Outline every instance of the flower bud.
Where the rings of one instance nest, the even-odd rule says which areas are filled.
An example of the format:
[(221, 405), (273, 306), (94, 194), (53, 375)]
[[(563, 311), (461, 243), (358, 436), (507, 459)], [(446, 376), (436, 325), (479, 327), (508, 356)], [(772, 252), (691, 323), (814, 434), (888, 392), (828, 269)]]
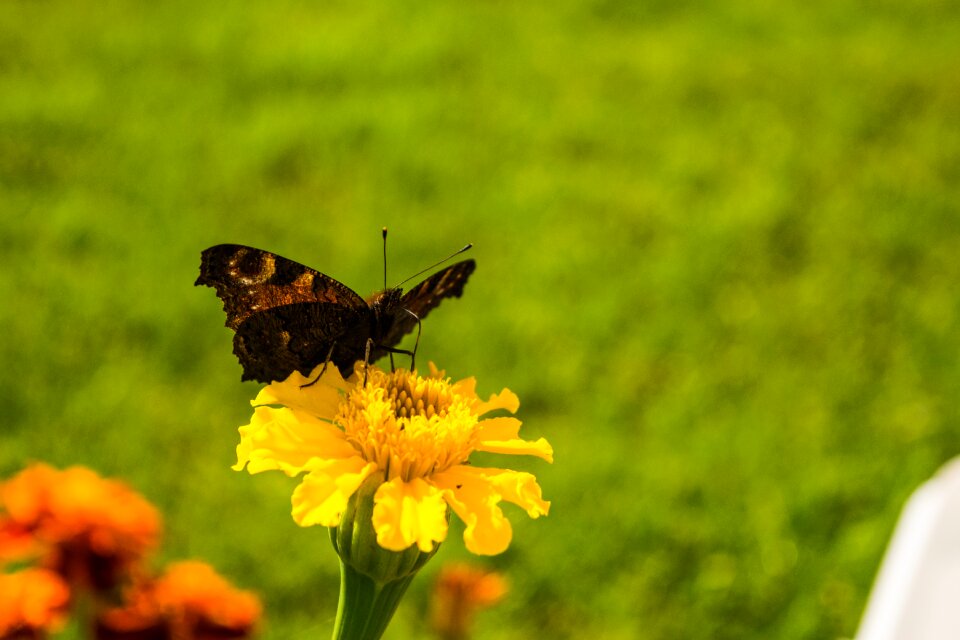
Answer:
[(383, 584), (413, 576), (437, 551), (439, 544), (435, 545), (432, 551), (423, 553), (415, 543), (405, 550), (397, 552), (384, 549), (379, 545), (373, 523), (374, 495), (383, 481), (382, 473), (374, 473), (366, 479), (360, 487), (349, 499), (338, 526), (330, 528), (332, 544), (343, 563), (378, 583)]

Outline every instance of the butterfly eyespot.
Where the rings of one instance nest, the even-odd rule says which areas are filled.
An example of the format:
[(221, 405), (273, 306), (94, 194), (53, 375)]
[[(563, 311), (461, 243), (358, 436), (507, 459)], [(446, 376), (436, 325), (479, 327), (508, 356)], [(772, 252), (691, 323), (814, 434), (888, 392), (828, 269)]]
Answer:
[(274, 274), (276, 270), (275, 258), (272, 254), (241, 249), (229, 261), (230, 268), (229, 273), (244, 285), (262, 284), (270, 279)]

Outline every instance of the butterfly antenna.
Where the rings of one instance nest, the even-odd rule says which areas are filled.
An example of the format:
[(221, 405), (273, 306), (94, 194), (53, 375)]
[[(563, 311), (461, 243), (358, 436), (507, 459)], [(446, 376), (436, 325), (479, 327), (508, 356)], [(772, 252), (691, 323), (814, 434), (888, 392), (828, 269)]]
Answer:
[(387, 231), (387, 227), (382, 227), (383, 249), (383, 260), (384, 282), (384, 289), (388, 288), (387, 287), (387, 258), (386, 251)]
[(460, 249), (432, 265), (427, 267), (403, 280), (394, 287), (398, 288), (403, 284), (412, 279), (448, 261), (458, 255), (472, 248), (472, 243), (469, 243)]
[[(386, 253), (387, 237), (387, 227), (382, 227), (383, 247), (383, 253), (384, 287), (385, 291), (387, 288), (387, 257)], [(391, 372), (395, 371), (395, 365), (392, 351), (389, 354)]]

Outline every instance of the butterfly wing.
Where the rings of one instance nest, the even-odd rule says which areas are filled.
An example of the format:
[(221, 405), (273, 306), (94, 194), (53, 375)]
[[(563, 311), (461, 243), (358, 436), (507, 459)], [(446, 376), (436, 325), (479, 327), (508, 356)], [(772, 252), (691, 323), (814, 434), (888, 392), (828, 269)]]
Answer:
[(226, 313), (226, 325), (237, 332), (234, 338), (234, 350), (244, 370), (242, 379), (268, 382), (285, 379), (294, 369), (308, 375), (315, 366), (324, 362), (332, 346), (331, 359), (346, 377), (350, 374), (355, 360), (362, 359), (366, 341), (370, 334), (370, 310), (363, 298), (336, 280), (296, 262), (266, 251), (240, 245), (217, 245), (202, 252), (200, 275), (195, 284), (214, 287)]
[(357, 309), (331, 303), (305, 302), (276, 307), (250, 315), (238, 326), (234, 341), (234, 351), (244, 370), (242, 380), (255, 380), (266, 383), (286, 379), (295, 369), (307, 377), (317, 365), (324, 363), (328, 357), (346, 379), (352, 374), (355, 361), (363, 359), (366, 342), (371, 333), (369, 308)]
[[(392, 311), (392, 323), (379, 341), (380, 346), (393, 347), (417, 325), (417, 318), (421, 320), (445, 298), (461, 296), (466, 282), (475, 269), (475, 261), (471, 259), (456, 263), (434, 274), (420, 283), (404, 294), (398, 307)], [(375, 348), (371, 360), (375, 360), (384, 355), (387, 351)]]
[(366, 309), (367, 305), (363, 298), (341, 283), (332, 278), (299, 263), (266, 251), (241, 245), (221, 244), (202, 251), (200, 275), (194, 284), (214, 287), (227, 315), (226, 326), (235, 330), (251, 315), (276, 307), (298, 303), (325, 303), (353, 309)]

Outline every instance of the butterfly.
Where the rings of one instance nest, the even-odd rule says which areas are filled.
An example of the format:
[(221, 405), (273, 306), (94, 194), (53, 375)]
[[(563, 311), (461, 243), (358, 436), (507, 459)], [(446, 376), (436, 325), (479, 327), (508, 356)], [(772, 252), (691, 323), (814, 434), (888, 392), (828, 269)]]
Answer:
[(308, 377), (319, 364), (333, 363), (346, 379), (352, 374), (357, 360), (372, 362), (389, 353), (415, 353), (393, 347), (445, 298), (461, 296), (466, 282), (475, 269), (475, 260), (457, 262), (430, 276), (404, 294), (400, 287), (386, 288), (366, 299), (335, 279), (301, 264), (270, 252), (242, 245), (222, 244), (205, 249), (201, 255), (200, 274), (194, 285), (212, 286), (223, 303), (227, 326), (235, 331), (233, 351), (243, 368), (242, 380), (254, 380), (265, 383), (284, 380), (295, 370)]

